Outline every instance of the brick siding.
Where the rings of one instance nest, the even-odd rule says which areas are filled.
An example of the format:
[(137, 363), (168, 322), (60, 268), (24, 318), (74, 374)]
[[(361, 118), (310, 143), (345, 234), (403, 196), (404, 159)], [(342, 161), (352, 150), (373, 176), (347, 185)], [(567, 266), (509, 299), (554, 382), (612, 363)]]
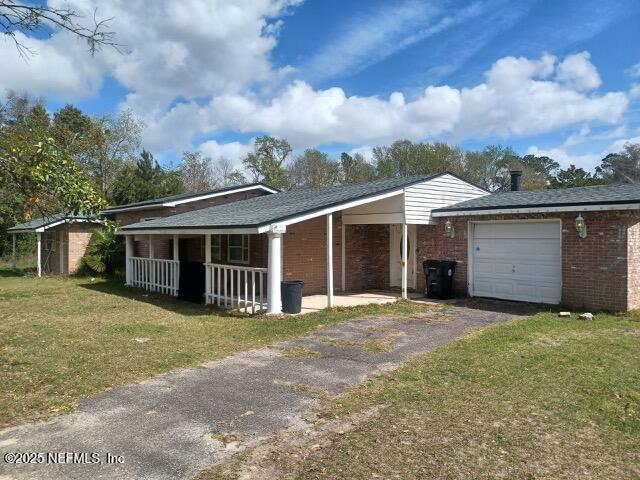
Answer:
[[(284, 253), (283, 280), (303, 280), (305, 284), (303, 291), (304, 295), (326, 294), (327, 273), (326, 258), (326, 217), (323, 216), (288, 226), (284, 237)], [(389, 285), (389, 225), (346, 225), (345, 277), (347, 290), (386, 289)], [(333, 225), (333, 262), (334, 288), (337, 293), (341, 288), (341, 231), (343, 227), (340, 214), (334, 214)]]
[[(561, 219), (562, 226), (562, 304), (572, 308), (621, 311), (640, 307), (640, 256), (637, 252), (640, 247), (640, 227), (638, 214), (634, 212), (616, 211), (582, 213), (587, 225), (587, 237), (583, 239), (578, 236), (574, 224), (577, 213), (535, 214), (456, 217), (451, 217), (456, 235), (452, 240), (444, 235), (444, 218), (438, 225), (418, 227), (418, 266), (426, 258), (454, 260), (458, 262), (454, 282), (454, 290), (457, 296), (467, 295), (468, 250), (468, 221), (543, 219)], [(424, 290), (424, 275), (418, 275), (418, 289)]]

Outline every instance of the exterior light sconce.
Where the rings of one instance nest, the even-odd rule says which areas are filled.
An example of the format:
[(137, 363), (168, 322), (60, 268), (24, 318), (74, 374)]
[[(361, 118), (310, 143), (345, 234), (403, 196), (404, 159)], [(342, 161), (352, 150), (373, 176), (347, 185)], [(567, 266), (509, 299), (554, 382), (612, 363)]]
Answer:
[(586, 238), (587, 236), (587, 230), (586, 223), (584, 219), (580, 213), (579, 215), (575, 220), (575, 226), (577, 231), (580, 238)]
[(454, 238), (455, 234), (455, 231), (452, 222), (448, 219), (445, 223), (444, 228), (445, 232), (445, 236), (449, 238)]

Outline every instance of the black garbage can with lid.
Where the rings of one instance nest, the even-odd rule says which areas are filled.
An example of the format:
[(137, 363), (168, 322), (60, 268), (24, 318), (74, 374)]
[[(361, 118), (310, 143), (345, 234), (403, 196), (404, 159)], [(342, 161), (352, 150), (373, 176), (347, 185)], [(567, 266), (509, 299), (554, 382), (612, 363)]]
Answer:
[(285, 313), (295, 314), (301, 312), (301, 307), (302, 291), (304, 282), (300, 280), (291, 280), (289, 281), (281, 281), (281, 288), (282, 310)]
[(441, 299), (449, 299), (453, 297), (453, 280), (455, 272), (456, 262), (445, 260), (427, 260), (423, 262), (423, 267), (426, 278), (426, 294), (428, 298)]

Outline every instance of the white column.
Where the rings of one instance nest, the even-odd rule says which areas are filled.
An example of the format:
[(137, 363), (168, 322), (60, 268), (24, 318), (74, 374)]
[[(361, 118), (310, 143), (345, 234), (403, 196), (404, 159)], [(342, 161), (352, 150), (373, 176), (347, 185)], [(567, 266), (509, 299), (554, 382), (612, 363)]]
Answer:
[(42, 277), (42, 235), (39, 231), (37, 234), (37, 273), (38, 277)]
[(327, 229), (327, 238), (326, 242), (327, 258), (327, 305), (329, 308), (333, 307), (333, 293), (334, 288), (333, 275), (333, 216), (331, 213), (326, 215)]
[[(150, 274), (149, 277), (151, 285), (149, 289), (151, 291), (155, 291), (156, 277), (156, 270), (154, 262), (149, 262), (149, 269)], [(155, 246), (154, 239), (153, 235), (148, 235), (148, 258), (152, 259), (155, 258)]]
[(402, 298), (405, 299), (409, 296), (407, 294), (408, 276), (408, 264), (407, 266), (408, 260), (408, 231), (407, 224), (403, 222), (402, 227), (402, 273), (401, 271), (402, 279)]
[(172, 256), (173, 260), (178, 261), (179, 259), (179, 235), (175, 234), (177, 235), (173, 235), (173, 254)]
[(346, 224), (342, 223), (341, 226), (341, 289), (343, 292), (346, 291), (346, 231)]
[(130, 260), (134, 255), (134, 237), (131, 235), (125, 235), (125, 259), (126, 285), (133, 285), (133, 265), (130, 264)]
[(268, 260), (267, 283), (267, 314), (277, 314), (281, 313), (281, 295), (280, 286), (282, 275), (281, 257), (282, 239), (282, 233), (269, 232), (268, 235)]
[(16, 269), (17, 262), (16, 259), (16, 234), (12, 234), (12, 262), (11, 260), (12, 269)]
[[(207, 303), (209, 296), (212, 292), (211, 283), (211, 276), (207, 266), (205, 266), (205, 303)], [(211, 234), (205, 234), (205, 264), (211, 264)]]
[(59, 259), (59, 266), (60, 274), (64, 274), (65, 272), (64, 259), (65, 261), (64, 248), (64, 231), (60, 230), (58, 233), (58, 237)]

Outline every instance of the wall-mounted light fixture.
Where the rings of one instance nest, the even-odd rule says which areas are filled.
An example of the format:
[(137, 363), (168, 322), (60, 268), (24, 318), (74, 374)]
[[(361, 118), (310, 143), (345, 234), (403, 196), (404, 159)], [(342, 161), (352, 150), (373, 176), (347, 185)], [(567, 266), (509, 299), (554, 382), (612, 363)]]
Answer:
[(448, 219), (445, 223), (444, 227), (445, 231), (445, 236), (449, 237), (450, 238), (454, 238), (455, 234), (455, 231), (452, 222)]
[(587, 234), (587, 230), (586, 223), (584, 219), (580, 213), (577, 218), (576, 216), (575, 222), (575, 226), (577, 231), (580, 238), (586, 238)]

